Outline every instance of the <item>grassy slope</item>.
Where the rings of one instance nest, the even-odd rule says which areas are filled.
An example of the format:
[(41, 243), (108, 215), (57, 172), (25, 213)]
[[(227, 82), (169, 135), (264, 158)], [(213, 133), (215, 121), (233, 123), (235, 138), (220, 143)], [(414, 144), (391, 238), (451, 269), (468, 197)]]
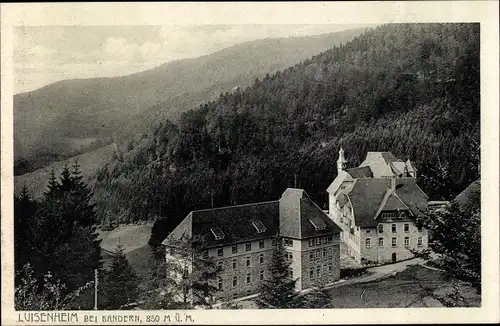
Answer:
[(101, 245), (103, 258), (105, 267), (107, 267), (109, 263), (110, 253), (120, 244), (123, 246), (125, 254), (130, 263), (138, 274), (141, 274), (142, 270), (146, 269), (146, 263), (149, 259), (151, 254), (147, 244), (151, 233), (152, 224), (144, 224), (142, 225), (123, 225), (118, 227), (111, 231), (99, 231), (99, 238), (102, 239)]
[(14, 177), (14, 185), (15, 193), (18, 194), (24, 185), (26, 185), (30, 194), (36, 198), (39, 198), (45, 192), (50, 176), (52, 168), (58, 177), (65, 166), (65, 165), (72, 166), (76, 158), (77, 158), (85, 181), (90, 182), (99, 168), (112, 159), (114, 151), (113, 145), (109, 145), (93, 151), (76, 156), (67, 160), (52, 163), (52, 164), (43, 168), (18, 176)]

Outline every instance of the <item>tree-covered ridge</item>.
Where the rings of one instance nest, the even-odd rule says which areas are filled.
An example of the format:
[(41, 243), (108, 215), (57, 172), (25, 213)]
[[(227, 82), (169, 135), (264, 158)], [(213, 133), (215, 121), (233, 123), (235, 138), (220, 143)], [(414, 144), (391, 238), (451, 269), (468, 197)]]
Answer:
[(121, 222), (169, 217), (168, 230), (193, 209), (277, 199), (287, 186), (303, 187), (321, 206), (325, 204), (325, 189), (336, 176), (337, 149), (343, 144), (350, 166), (357, 166), (364, 158), (367, 151), (390, 151), (401, 159), (411, 158), (419, 170), (419, 183), (431, 199), (452, 198), (479, 176), (479, 24), (389, 24), (366, 32), (352, 41), (324, 52), (294, 66), (254, 82), (249, 88), (221, 95), (217, 101), (209, 102), (184, 114), (176, 125), (169, 121), (157, 121), (148, 133), (144, 133), (122, 144), (122, 154), (99, 172), (96, 193), (97, 205), (101, 218)]

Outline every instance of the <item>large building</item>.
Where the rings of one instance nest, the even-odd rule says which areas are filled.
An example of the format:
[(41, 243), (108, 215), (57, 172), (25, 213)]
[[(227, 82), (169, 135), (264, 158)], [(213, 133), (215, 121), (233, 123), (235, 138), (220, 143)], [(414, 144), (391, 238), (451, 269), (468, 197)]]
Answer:
[(279, 200), (250, 204), (193, 211), (179, 224), (163, 242), (167, 247), (167, 259), (176, 259), (169, 249), (172, 243), (184, 236), (193, 239), (203, 238), (209, 256), (213, 258), (220, 271), (214, 285), (219, 289), (216, 295), (217, 299), (229, 299), (259, 293), (259, 282), (271, 276), (268, 268), (272, 259), (274, 237), (279, 234), (283, 239), (287, 257), (291, 262), (289, 273), (293, 279), (297, 279), (296, 287), (299, 291), (310, 287), (317, 282), (330, 283), (340, 278), (340, 229), (309, 197), (303, 189), (287, 188)]
[(398, 159), (390, 152), (368, 152), (366, 158), (359, 167), (347, 168), (343, 150), (341, 147), (337, 163), (338, 175), (327, 190), (329, 197), (329, 214), (333, 221), (342, 228), (341, 240), (346, 244), (348, 254), (359, 263), (376, 263), (395, 262), (413, 257), (412, 251), (424, 249), (428, 246), (428, 231), (417, 227), (413, 222), (412, 217), (420, 214), (422, 209), (427, 207), (428, 197), (419, 187), (416, 183), (417, 171), (409, 159), (405, 162)]

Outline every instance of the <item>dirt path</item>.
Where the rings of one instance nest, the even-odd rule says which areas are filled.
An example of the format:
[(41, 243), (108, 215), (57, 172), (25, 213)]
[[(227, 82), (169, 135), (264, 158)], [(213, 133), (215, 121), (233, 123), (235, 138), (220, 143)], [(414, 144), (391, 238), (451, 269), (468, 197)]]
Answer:
[(417, 264), (421, 265), (425, 263), (424, 259), (418, 258), (414, 258), (409, 260), (403, 261), (397, 263), (374, 267), (367, 269), (367, 273), (359, 277), (349, 279), (343, 282), (337, 283), (331, 286), (332, 287), (341, 286), (350, 284), (370, 282), (392, 275), (405, 270), (408, 266)]

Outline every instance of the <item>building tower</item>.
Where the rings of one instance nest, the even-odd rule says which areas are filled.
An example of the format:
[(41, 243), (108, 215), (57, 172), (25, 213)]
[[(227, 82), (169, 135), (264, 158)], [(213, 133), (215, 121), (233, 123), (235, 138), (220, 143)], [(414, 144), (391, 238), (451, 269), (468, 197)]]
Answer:
[(337, 161), (337, 171), (339, 175), (341, 171), (345, 169), (346, 165), (346, 161), (347, 162), (344, 156), (344, 151), (342, 147), (341, 147), (339, 151), (339, 157)]

